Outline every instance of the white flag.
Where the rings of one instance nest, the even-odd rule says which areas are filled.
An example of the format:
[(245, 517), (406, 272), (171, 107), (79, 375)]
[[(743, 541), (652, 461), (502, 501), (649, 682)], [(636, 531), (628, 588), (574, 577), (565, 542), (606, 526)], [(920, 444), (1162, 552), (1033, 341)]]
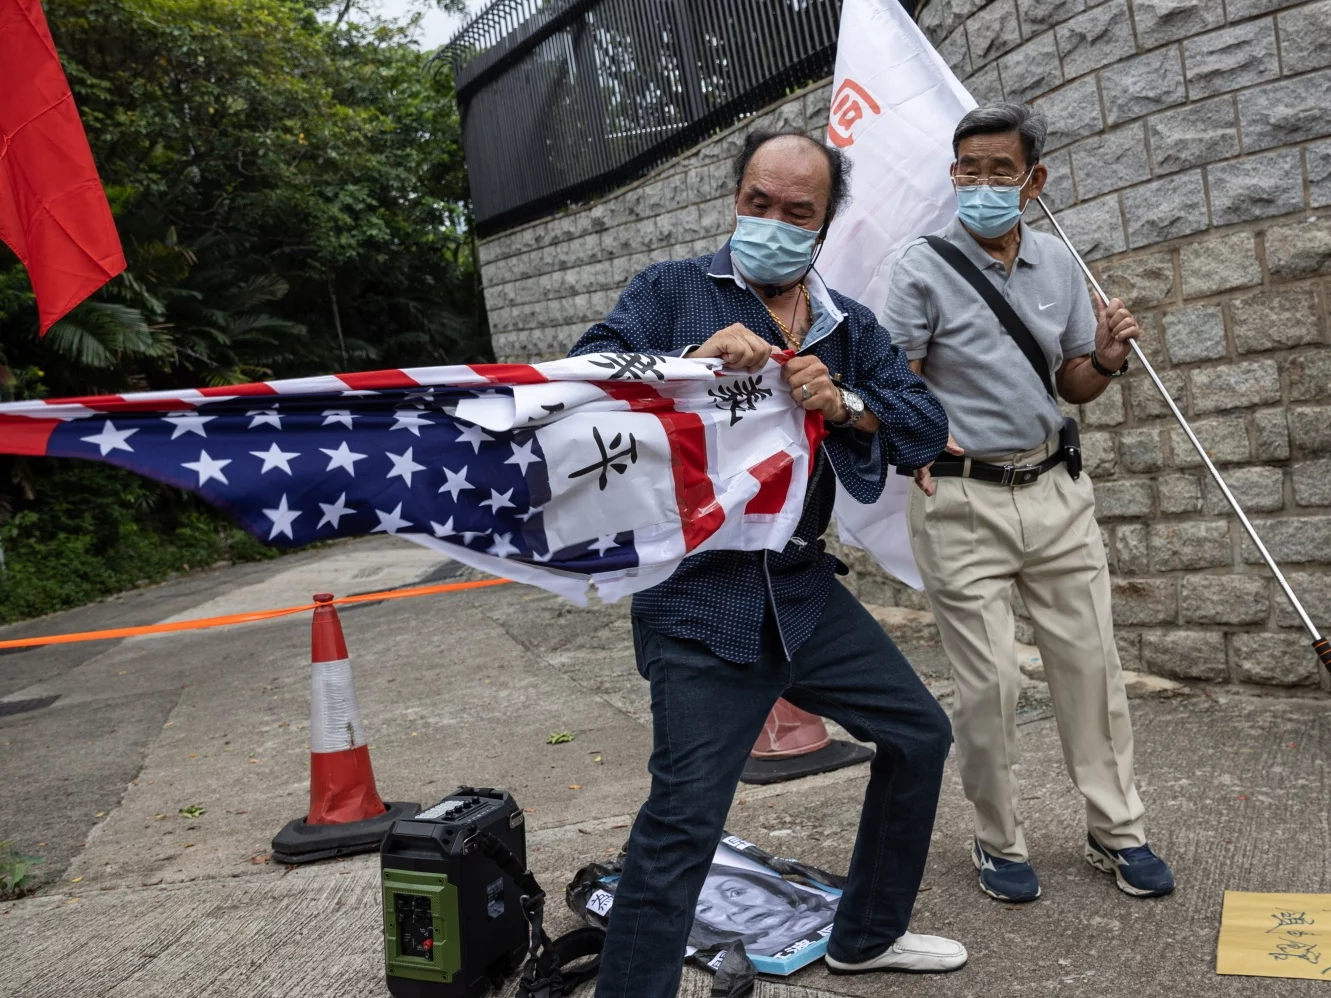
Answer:
[[(977, 104), (897, 0), (847, 0), (843, 5), (827, 141), (845, 152), (852, 163), (851, 202), (835, 220), (819, 260), (819, 270), (828, 285), (882, 315), (894, 260), (908, 242), (946, 225), (955, 212), (955, 196), (947, 172), (952, 159), (951, 137), (959, 119)], [(892, 473), (882, 499), (871, 506), (860, 505), (838, 485), (836, 512), (841, 539), (869, 551), (888, 573), (917, 589), (923, 586), (909, 546), (905, 510), (911, 482)]]

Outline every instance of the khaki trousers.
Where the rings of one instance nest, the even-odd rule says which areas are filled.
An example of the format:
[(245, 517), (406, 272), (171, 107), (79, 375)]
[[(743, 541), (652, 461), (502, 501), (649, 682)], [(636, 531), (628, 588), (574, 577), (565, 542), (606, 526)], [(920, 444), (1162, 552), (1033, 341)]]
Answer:
[[(1061, 464), (1028, 486), (1008, 487), (962, 478), (936, 478), (933, 498), (913, 487), (908, 504), (912, 546), (956, 682), (954, 732), (963, 786), (976, 811), (976, 835), (987, 852), (1020, 863), (1028, 860), (1013, 766), (1017, 759), (1016, 705), (1022, 679), (1014, 655), (1015, 632), (1010, 590), (1014, 580), (1030, 613), (1049, 686), (1068, 773), (1086, 801), (1088, 827), (1102, 844), (1118, 850), (1144, 844), (1143, 808), (1134, 783), (1133, 740), (1121, 668), (1113, 637), (1110, 585), (1105, 552), (1094, 514), (1093, 488), (1087, 474), (1074, 481)], [(991, 463), (1031, 464), (1054, 452), (1057, 437), (1029, 452), (985, 458)]]

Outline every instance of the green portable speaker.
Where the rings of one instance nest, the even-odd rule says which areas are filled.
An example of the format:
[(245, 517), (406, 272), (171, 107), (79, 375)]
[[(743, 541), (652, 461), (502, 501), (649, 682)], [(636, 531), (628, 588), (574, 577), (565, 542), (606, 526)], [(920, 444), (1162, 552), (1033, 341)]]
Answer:
[(396, 998), (477, 998), (500, 984), (523, 961), (528, 949), (528, 925), (521, 906), (518, 887), (488, 855), (474, 847), (478, 833), (489, 833), (501, 842), (525, 870), (525, 831), (523, 813), (505, 790), (464, 787), (412, 818), (395, 821), (385, 835), (381, 849), (381, 878), (386, 977), (389, 990)]

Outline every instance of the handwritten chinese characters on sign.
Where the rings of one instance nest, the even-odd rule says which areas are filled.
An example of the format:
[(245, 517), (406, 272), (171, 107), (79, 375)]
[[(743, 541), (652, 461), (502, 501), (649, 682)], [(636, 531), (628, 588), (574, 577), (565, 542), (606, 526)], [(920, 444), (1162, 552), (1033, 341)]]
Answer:
[(1217, 954), (1216, 972), (1220, 974), (1331, 980), (1331, 894), (1270, 894), (1226, 891)]

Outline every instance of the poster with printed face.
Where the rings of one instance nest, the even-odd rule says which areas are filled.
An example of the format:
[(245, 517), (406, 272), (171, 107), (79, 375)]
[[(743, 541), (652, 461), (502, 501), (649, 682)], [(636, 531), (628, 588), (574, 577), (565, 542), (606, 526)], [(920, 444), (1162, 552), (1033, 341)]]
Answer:
[(760, 972), (785, 976), (825, 955), (840, 892), (792, 883), (770, 869), (734, 850), (724, 840), (716, 852), (696, 907), (689, 953), (721, 947), (737, 937), (744, 941), (746, 953)]

